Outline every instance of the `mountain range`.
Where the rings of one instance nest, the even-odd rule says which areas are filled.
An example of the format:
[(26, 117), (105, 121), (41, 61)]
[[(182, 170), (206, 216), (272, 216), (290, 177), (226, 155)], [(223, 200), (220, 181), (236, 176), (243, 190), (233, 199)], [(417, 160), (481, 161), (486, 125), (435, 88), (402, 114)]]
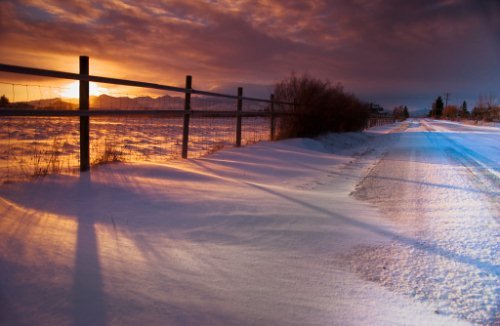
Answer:
[[(147, 96), (131, 98), (129, 97), (115, 97), (107, 95), (102, 95), (98, 96), (90, 96), (90, 109), (129, 110), (184, 110), (184, 97), (171, 96), (167, 95), (155, 98)], [(191, 105), (192, 109), (199, 110), (224, 111), (232, 111), (237, 109), (237, 101), (233, 99), (218, 98), (202, 96), (193, 96), (191, 99)], [(43, 99), (20, 103), (11, 103), (10, 107), (22, 108), (49, 109), (77, 109), (79, 105), (78, 99), (60, 98), (52, 98), (50, 99)], [(259, 105), (259, 110), (265, 109), (266, 105)]]

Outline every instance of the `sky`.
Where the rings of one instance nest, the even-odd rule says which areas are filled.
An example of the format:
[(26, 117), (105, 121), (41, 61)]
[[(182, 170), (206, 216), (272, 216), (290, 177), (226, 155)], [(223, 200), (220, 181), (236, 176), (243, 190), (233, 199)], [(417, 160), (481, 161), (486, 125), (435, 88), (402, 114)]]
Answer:
[[(273, 85), (293, 73), (304, 73), (342, 85), (363, 100), (377, 103), (390, 110), (397, 105), (406, 105), (413, 111), (429, 108), (436, 97), (449, 92), (449, 103), (460, 104), (466, 99), (472, 108), (479, 95), (500, 99), (500, 0), (424, 0), (414, 1), (392, 0), (289, 0), (285, 1), (173, 0), (120, 1), (116, 0), (17, 0), (1, 0), (0, 5), (0, 63), (19, 65), (74, 72), (78, 72), (78, 55), (90, 56), (90, 74), (182, 86), (186, 75), (193, 75), (193, 88), (231, 93), (235, 93), (238, 86), (244, 87), (244, 95), (266, 98), (272, 91)], [(2, 73), (0, 79), (4, 82), (36, 82), (25, 76)], [(55, 80), (50, 82), (70, 88), (69, 81)], [(147, 89), (129, 91), (137, 95), (145, 94)], [(99, 84), (101, 91), (105, 93), (109, 86)]]

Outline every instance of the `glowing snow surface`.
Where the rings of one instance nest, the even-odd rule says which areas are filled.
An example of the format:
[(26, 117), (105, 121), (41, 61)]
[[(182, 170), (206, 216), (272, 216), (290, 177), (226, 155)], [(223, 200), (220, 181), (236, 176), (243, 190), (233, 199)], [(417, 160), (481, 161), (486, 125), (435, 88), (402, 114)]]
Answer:
[(374, 280), (392, 290), (420, 300), (435, 302), (436, 313), (456, 316), (476, 324), (492, 324), (499, 322), (500, 260), (499, 252), (500, 186), (499, 146), (500, 132), (487, 128), (471, 128), (448, 122), (415, 121), (410, 123), (405, 133), (397, 134), (397, 138), (359, 184), (353, 194), (358, 198), (367, 200), (377, 205), (385, 215), (396, 223), (401, 231), (391, 245), (358, 249), (353, 260), (354, 269), (370, 280)]
[(30, 183), (5, 184), (0, 187), (0, 324), (155, 325), (209, 325), (213, 324), (256, 325), (375, 325), (405, 324), (424, 325), (494, 324), (499, 322), (499, 271), (498, 244), (500, 135), (498, 129), (432, 121), (415, 120), (359, 133), (329, 135), (318, 140), (296, 139), (222, 151), (208, 157), (165, 165), (148, 163), (107, 165), (80, 176), (52, 176)]

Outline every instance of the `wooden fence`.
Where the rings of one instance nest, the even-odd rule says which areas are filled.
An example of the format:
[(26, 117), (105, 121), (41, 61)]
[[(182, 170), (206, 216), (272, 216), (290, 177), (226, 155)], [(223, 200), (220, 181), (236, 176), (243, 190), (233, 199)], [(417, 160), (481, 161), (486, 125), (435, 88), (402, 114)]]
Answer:
[[(188, 158), (190, 118), (195, 117), (231, 117), (236, 118), (236, 147), (241, 146), (242, 122), (243, 117), (270, 117), (270, 133), (269, 137), (272, 141), (275, 137), (276, 123), (276, 117), (289, 114), (282, 110), (275, 110), (276, 106), (289, 106), (294, 104), (275, 101), (273, 95), (268, 99), (255, 98), (243, 96), (243, 88), (238, 88), (237, 95), (224, 94), (192, 89), (192, 76), (186, 76), (185, 88), (130, 80), (89, 75), (89, 57), (80, 55), (80, 63), (79, 73), (73, 73), (4, 64), (0, 64), (0, 71), (37, 76), (67, 79), (79, 81), (79, 110), (55, 110), (15, 109), (1, 108), (0, 116), (68, 117), (72, 116), (80, 118), (79, 126), (80, 142), (80, 171), (86, 171), (90, 169), (90, 128), (89, 121), (91, 116), (152, 116), (183, 117), (182, 148), (182, 158)], [(180, 110), (148, 110), (144, 109), (138, 110), (114, 110), (108, 109), (90, 110), (90, 97), (89, 86), (90, 82), (102, 83), (125, 86), (129, 86), (183, 93), (184, 97), (184, 108)], [(192, 110), (191, 103), (192, 94), (202, 96), (235, 100), (236, 110), (214, 111), (200, 111)], [(250, 112), (243, 112), (243, 101), (259, 102), (267, 104), (267, 109)]]
[(367, 123), (366, 127), (369, 128), (377, 126), (382, 126), (382, 125), (394, 123), (396, 121), (394, 117), (393, 116), (379, 115), (371, 115), (368, 120)]

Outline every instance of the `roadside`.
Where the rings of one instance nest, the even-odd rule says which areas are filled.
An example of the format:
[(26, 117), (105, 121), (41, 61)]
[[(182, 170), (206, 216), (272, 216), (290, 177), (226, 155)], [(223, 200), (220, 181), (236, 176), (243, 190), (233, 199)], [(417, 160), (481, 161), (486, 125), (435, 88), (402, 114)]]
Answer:
[[(493, 325), (499, 321), (500, 261), (498, 254), (500, 250), (498, 238), (499, 233), (498, 217), (500, 213), (498, 202), (499, 190), (492, 159), (480, 155), (464, 145), (464, 137), (479, 147), (489, 140), (490, 134), (469, 134), (454, 127), (454, 132), (437, 132), (433, 122), (412, 120), (400, 137), (356, 187), (353, 197), (372, 203), (388, 218), (399, 226), (399, 236), (394, 238), (391, 244), (377, 247), (359, 247), (350, 258), (352, 270), (361, 275), (365, 279), (375, 282), (393, 291), (434, 305), (436, 314), (455, 316), (473, 323)], [(478, 159), (485, 164), (477, 164)]]

